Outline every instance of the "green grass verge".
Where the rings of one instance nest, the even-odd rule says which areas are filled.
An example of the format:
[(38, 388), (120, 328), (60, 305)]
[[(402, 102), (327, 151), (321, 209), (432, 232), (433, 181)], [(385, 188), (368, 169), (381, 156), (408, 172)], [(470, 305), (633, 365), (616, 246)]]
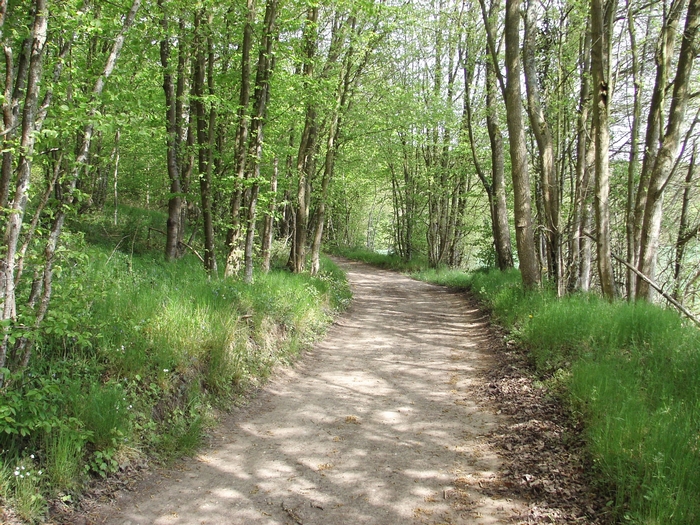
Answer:
[(470, 273), (427, 271), (417, 274), (418, 278), (437, 283), (469, 289), (491, 310), (496, 321), (508, 328), (529, 351), (541, 378), (554, 378), (573, 414), (584, 422), (586, 440), (603, 490), (611, 489), (611, 505), (619, 521), (643, 524), (700, 524), (700, 340), (700, 332), (671, 311), (645, 303), (608, 302), (593, 294), (573, 295), (558, 300), (549, 290), (524, 292), (518, 272), (479, 271)]
[[(611, 512), (622, 523), (678, 525), (700, 524), (700, 331), (672, 311), (645, 303), (608, 302), (593, 294), (576, 294), (559, 299), (548, 289), (529, 292), (523, 291), (519, 272), (436, 270), (423, 269), (412, 274), (416, 278), (438, 284), (469, 290), (491, 311), (494, 320), (506, 328), (529, 352), (538, 374), (570, 407), (572, 415), (584, 423), (587, 446), (594, 463), (601, 490), (609, 491)], [(383, 256), (375, 254), (361, 258), (372, 264)], [(393, 268), (393, 261), (387, 260), (381, 266)]]
[(7, 380), (0, 391), (0, 513), (3, 505), (11, 507), (18, 517), (31, 524), (44, 518), (49, 498), (75, 499), (89, 477), (106, 476), (146, 456), (165, 460), (191, 452), (198, 446), (204, 429), (213, 422), (215, 408), (228, 408), (236, 404), (244, 393), (262, 382), (277, 364), (290, 362), (304, 346), (320, 337), (334, 312), (347, 306), (351, 294), (343, 272), (325, 257), (319, 276), (295, 275), (283, 270), (256, 274), (250, 286), (238, 280), (208, 278), (197, 259), (189, 255), (174, 263), (166, 263), (149, 246), (147, 227), (154, 219), (149, 216), (139, 218), (136, 209), (120, 215), (131, 231), (124, 234), (109, 227), (108, 221), (87, 225), (85, 236), (96, 242), (84, 242), (82, 234), (66, 234), (66, 247), (57, 266), (52, 306), (40, 333), (36, 335), (36, 348), (28, 369), (13, 375), (4, 370)]

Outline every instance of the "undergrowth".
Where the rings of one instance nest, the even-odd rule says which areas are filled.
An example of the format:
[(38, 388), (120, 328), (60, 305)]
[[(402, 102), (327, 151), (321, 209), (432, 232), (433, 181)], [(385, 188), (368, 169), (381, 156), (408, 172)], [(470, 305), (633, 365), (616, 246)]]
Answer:
[[(569, 407), (572, 415), (584, 424), (587, 447), (595, 467), (594, 473), (602, 491), (610, 494), (610, 513), (621, 523), (677, 525), (700, 524), (700, 337), (700, 331), (672, 311), (647, 303), (609, 302), (594, 294), (573, 294), (559, 300), (548, 287), (535, 291), (524, 291), (518, 271), (481, 270), (472, 272), (442, 269), (422, 269), (412, 274), (418, 279), (471, 291), (491, 313), (494, 321), (508, 329), (513, 337), (528, 351), (539, 376)], [(383, 256), (376, 254), (361, 258), (372, 263)], [(393, 267), (392, 260), (386, 260), (381, 266)]]
[(51, 310), (40, 333), (35, 336), (36, 348), (28, 369), (12, 375), (4, 368), (5, 383), (0, 391), (0, 518), (5, 505), (25, 522), (37, 522), (45, 516), (49, 499), (73, 500), (90, 477), (105, 477), (146, 456), (164, 461), (197, 449), (204, 429), (213, 422), (214, 408), (226, 409), (236, 404), (243, 394), (266, 378), (276, 364), (289, 362), (302, 349), (322, 333), (334, 311), (346, 306), (351, 295), (343, 273), (326, 258), (319, 276), (295, 275), (280, 269), (254, 275), (254, 282), (246, 286), (241, 280), (209, 278), (194, 255), (188, 254), (175, 263), (166, 263), (154, 247), (162, 247), (162, 239), (149, 238), (148, 226), (156, 221), (151, 215), (140, 216), (137, 209), (122, 209), (120, 230), (109, 226), (107, 219), (84, 224), (83, 232), (69, 234), (62, 270), (55, 281)]

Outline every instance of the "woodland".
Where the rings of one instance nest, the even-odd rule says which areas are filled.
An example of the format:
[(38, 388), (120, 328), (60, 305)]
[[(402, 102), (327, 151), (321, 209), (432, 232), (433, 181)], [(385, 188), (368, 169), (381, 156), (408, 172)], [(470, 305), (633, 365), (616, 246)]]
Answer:
[[(700, 205), (697, 174), (700, 77), (694, 63), (699, 50), (700, 0), (281, 0), (216, 2), (209, 0), (0, 0), (2, 163), (0, 178), (0, 395), (0, 497), (29, 522), (44, 514), (48, 497), (72, 498), (85, 475), (108, 476), (139, 446), (177, 455), (194, 447), (205, 420), (194, 415), (201, 406), (228, 399), (321, 332), (329, 311), (347, 304), (349, 293), (340, 273), (322, 254), (323, 249), (360, 247), (432, 270), (520, 269), (507, 286), (556, 298), (576, 298), (590, 292), (605, 299), (601, 304), (668, 305), (696, 325), (700, 306)], [(38, 485), (13, 479), (26, 467), (52, 472), (53, 479)], [(285, 352), (272, 351), (271, 332), (286, 342)], [(677, 523), (698, 523), (697, 507)], [(697, 436), (697, 409), (688, 432)], [(95, 405), (78, 407), (84, 395)], [(105, 407), (117, 407), (105, 421)]]

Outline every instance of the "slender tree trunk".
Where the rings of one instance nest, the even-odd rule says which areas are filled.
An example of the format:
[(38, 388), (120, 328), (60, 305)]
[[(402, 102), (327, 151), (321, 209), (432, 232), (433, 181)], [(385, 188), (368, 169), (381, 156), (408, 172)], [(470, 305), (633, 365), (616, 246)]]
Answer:
[[(181, 223), (183, 201), (180, 177), (179, 153), (178, 148), (180, 131), (178, 127), (178, 103), (176, 95), (176, 87), (173, 81), (170, 60), (171, 52), (168, 18), (164, 10), (161, 23), (164, 33), (164, 37), (160, 44), (160, 51), (161, 65), (163, 69), (163, 87), (165, 96), (166, 114), (166, 130), (167, 136), (166, 157), (167, 169), (170, 182), (170, 195), (168, 201), (168, 215), (166, 229), (165, 257), (169, 262), (176, 259), (180, 256), (179, 245), (182, 238)], [(163, 0), (159, 0), (158, 4), (163, 10)], [(115, 189), (115, 202), (116, 200), (116, 187)]]
[(248, 140), (250, 125), (249, 109), (251, 84), (251, 54), (253, 47), (253, 37), (256, 7), (255, 0), (247, 0), (246, 22), (244, 26), (243, 39), (241, 47), (241, 74), (238, 115), (238, 125), (235, 140), (235, 164), (236, 168), (235, 181), (230, 204), (231, 224), (227, 238), (227, 242), (229, 251), (225, 269), (225, 276), (230, 277), (238, 274), (244, 253), (241, 249), (241, 239), (242, 233), (240, 211), (243, 201), (244, 192), (243, 183), (245, 177), (248, 149)]
[(118, 222), (118, 179), (119, 175), (120, 153), (120, 145), (121, 131), (119, 128), (115, 134), (115, 144), (113, 152), (113, 191), (114, 207), (113, 220), (115, 227)]
[(212, 143), (210, 115), (207, 115), (204, 102), (207, 62), (205, 51), (206, 42), (202, 34), (205, 14), (201, 9), (195, 15), (195, 55), (193, 89), (196, 118), (198, 157), (198, 164), (204, 235), (204, 265), (207, 272), (215, 274), (217, 269), (215, 251), (211, 186), (212, 171), (211, 154)]
[[(572, 221), (572, 236), (570, 252), (570, 286), (581, 289), (582, 282), (588, 282), (589, 280), (582, 281), (581, 276), (585, 264), (583, 260), (585, 255), (584, 244), (590, 244), (590, 238), (585, 235), (586, 219), (590, 181), (590, 168), (593, 164), (594, 158), (594, 151), (593, 143), (589, 139), (589, 124), (591, 90), (590, 81), (591, 35), (588, 25), (581, 47), (580, 74), (581, 80), (579, 98), (577, 125), (576, 150), (575, 184)], [(590, 261), (586, 264), (590, 268)]]
[[(315, 105), (313, 101), (307, 101), (304, 129), (301, 137), (297, 159), (296, 168), (298, 179), (298, 188), (296, 200), (295, 228), (289, 262), (289, 268), (297, 274), (303, 271), (306, 263), (306, 249), (310, 194), (310, 179), (314, 172), (315, 164), (316, 140), (317, 130)], [(316, 25), (318, 20), (318, 6), (314, 5), (308, 8), (304, 36), (305, 61), (302, 72), (306, 92), (310, 90), (310, 83), (313, 76), (313, 63), (318, 45), (318, 33)]]
[(523, 283), (526, 288), (533, 288), (540, 284), (540, 273), (536, 254), (532, 221), (530, 186), (527, 153), (522, 115), (520, 77), (521, 70), (520, 61), (520, 0), (506, 0), (505, 38), (506, 56), (506, 84), (505, 95), (508, 126), (510, 141), (511, 165), (514, 193), (514, 211), (517, 249)]
[(274, 231), (274, 216), (276, 212), (277, 196), (278, 170), (279, 159), (276, 156), (273, 163), (273, 173), (270, 182), (270, 201), (268, 211), (265, 217), (262, 235), (262, 249), (261, 247), (262, 259), (261, 268), (264, 273), (268, 273), (270, 269), (271, 257), (271, 253)]
[[(25, 101), (23, 109), (19, 149), (20, 153), (16, 178), (14, 198), (10, 206), (3, 242), (5, 254), (0, 264), (0, 304), (2, 304), (2, 321), (14, 320), (16, 314), (15, 275), (17, 247), (28, 199), (33, 152), (36, 139), (34, 132), (41, 78), (43, 54), (47, 36), (48, 15), (46, 0), (36, 0), (34, 4), (35, 15), (31, 33), (31, 45)], [(7, 351), (7, 344), (9, 324), (4, 324), (4, 335), (0, 351), (0, 368), (5, 366)]]
[[(651, 175), (659, 148), (660, 139), (662, 135), (663, 119), (662, 115), (665, 105), (668, 80), (673, 59), (678, 26), (687, 0), (673, 0), (668, 10), (668, 16), (663, 22), (657, 46), (655, 59), (656, 63), (656, 76), (648, 113), (641, 171), (635, 201), (633, 225), (633, 245), (631, 266), (638, 267), (640, 263), (640, 256), (643, 219), (646, 207)], [(637, 296), (635, 283), (632, 288)]]
[(689, 226), (688, 216), (690, 211), (692, 185), (695, 169), (695, 163), (697, 150), (697, 146), (694, 146), (684, 183), (680, 218), (678, 232), (675, 249), (674, 272), (674, 281), (673, 298), (682, 303), (683, 301), (681, 286), (681, 280), (686, 243), (697, 233), (697, 226), (693, 230)]
[(496, 80), (493, 63), (489, 59), (486, 66), (486, 83), (487, 127), (491, 148), (491, 158), (493, 189), (493, 229), (498, 269), (504, 270), (514, 267), (507, 205), (505, 179), (505, 170), (503, 137), (498, 122), (496, 98)]
[(560, 237), (559, 187), (557, 177), (557, 168), (555, 163), (554, 144), (551, 130), (546, 120), (540, 97), (535, 60), (535, 3), (531, 0), (528, 3), (525, 27), (524, 48), (524, 67), (527, 96), (530, 119), (540, 155), (542, 173), (541, 184), (543, 204), (545, 230), (544, 237), (546, 244), (546, 257), (548, 274), (554, 281), (559, 296), (564, 294), (564, 282), (562, 274)]
[(253, 276), (253, 259), (254, 239), (256, 227), (256, 215), (257, 203), (260, 185), (260, 166), (262, 159), (264, 126), (270, 94), (270, 79), (274, 68), (273, 47), (276, 40), (274, 33), (276, 24), (278, 0), (268, 0), (266, 7), (264, 27), (258, 61), (255, 85), (254, 108), (251, 123), (251, 150), (248, 157), (252, 167), (248, 169), (248, 177), (252, 182), (248, 200), (244, 254), (245, 265), (244, 278), (245, 283), (251, 283)]
[[(638, 270), (651, 279), (654, 279), (656, 255), (663, 211), (662, 206), (664, 192), (673, 174), (673, 166), (680, 143), (681, 127), (684, 119), (689, 95), (688, 90), (695, 56), (697, 52), (697, 37), (700, 24), (700, 0), (689, 0), (688, 9), (673, 87), (673, 92), (666, 130), (662, 145), (658, 152), (650, 178), (642, 225), (639, 265)], [(646, 280), (637, 278), (637, 299), (651, 299), (652, 289)]]
[[(645, 74), (644, 61), (640, 61), (640, 55), (637, 45), (637, 39), (631, 0), (628, 0), (627, 7), (628, 19), (627, 23), (630, 42), (632, 77), (634, 89), (632, 120), (630, 135), (630, 150), (627, 175), (626, 230), (627, 251), (626, 258), (628, 264), (626, 280), (626, 289), (627, 299), (631, 301), (635, 298), (636, 276), (633, 270), (636, 258), (635, 247), (637, 243), (635, 236), (635, 203), (636, 189), (639, 167), (639, 141), (642, 105), (642, 85)], [(643, 58), (646, 54), (646, 43), (650, 39), (646, 38), (641, 54)], [(646, 35), (649, 36), (649, 26), (652, 18), (648, 19)]]
[[(324, 164), (324, 169), (322, 178), (320, 199), (316, 211), (316, 221), (311, 252), (311, 274), (316, 275), (320, 269), (320, 256), (325, 224), (329, 185), (334, 173), (335, 161), (339, 149), (338, 139), (342, 125), (342, 117), (349, 104), (348, 100), (353, 81), (358, 79), (361, 71), (367, 61), (367, 54), (357, 67), (351, 79), (354, 57), (354, 46), (351, 42), (343, 59), (343, 65), (336, 90), (336, 100), (330, 119)], [(355, 17), (349, 17), (347, 24), (354, 34), (356, 27)]]
[(605, 297), (612, 299), (615, 295), (615, 284), (612, 261), (609, 202), (609, 102), (612, 95), (609, 74), (609, 41), (612, 28), (606, 25), (605, 14), (606, 7), (603, 0), (591, 0), (592, 53), (592, 72), (594, 91), (593, 119), (595, 138), (595, 170), (596, 196), (595, 209), (596, 215), (598, 268), (602, 292)]
[(498, 122), (498, 109), (496, 101), (496, 88), (497, 80), (504, 100), (506, 95), (505, 82), (501, 74), (498, 64), (498, 55), (492, 29), (493, 21), (497, 19), (500, 8), (500, 0), (493, 0), (487, 15), (485, 0), (480, 0), (481, 11), (487, 35), (487, 50), (489, 56), (486, 61), (486, 84), (487, 128), (491, 149), (492, 173), (492, 203), (491, 207), (492, 225), (496, 255), (496, 262), (499, 269), (503, 270), (514, 267), (511, 238), (508, 219), (508, 215), (505, 180), (505, 169), (503, 137)]
[[(32, 35), (25, 39), (20, 47), (20, 54), (15, 67), (12, 47), (8, 45), (3, 46), (4, 50), (6, 70), (4, 99), (3, 104), (3, 138), (2, 169), (0, 179), (0, 207), (6, 209), (8, 202), (13, 173), (13, 143), (15, 139), (15, 129), (19, 123), (21, 100), (25, 93), (25, 88), (28, 80), (27, 76), (34, 39)], [(35, 12), (36, 4), (30, 9)]]

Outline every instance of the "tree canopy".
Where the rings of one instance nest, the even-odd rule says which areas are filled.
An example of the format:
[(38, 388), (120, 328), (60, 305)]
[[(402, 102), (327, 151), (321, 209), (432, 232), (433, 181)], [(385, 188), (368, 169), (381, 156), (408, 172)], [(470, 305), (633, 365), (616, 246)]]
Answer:
[(519, 266), (527, 287), (550, 281), (560, 294), (598, 288), (606, 297), (652, 300), (657, 291), (686, 310), (697, 310), (699, 208), (695, 173), (698, 133), (696, 53), (700, 0), (668, 0), (645, 3), (499, 0), (461, 1), (237, 1), (133, 0), (125, 3), (96, 0), (5, 0), (0, 3), (0, 39), (3, 45), (2, 134), (0, 291), (3, 331), (0, 367), (21, 368), (31, 360), (33, 335), (50, 311), (53, 275), (65, 255), (66, 219), (110, 208), (117, 223), (120, 202), (168, 212), (161, 231), (164, 258), (175, 261), (187, 251), (195, 252), (210, 276), (254, 280), (254, 271), (268, 271), (272, 253), (286, 252), (290, 271), (318, 273), (322, 244), (357, 245), (394, 252), (407, 259), (424, 256), (431, 266)]

